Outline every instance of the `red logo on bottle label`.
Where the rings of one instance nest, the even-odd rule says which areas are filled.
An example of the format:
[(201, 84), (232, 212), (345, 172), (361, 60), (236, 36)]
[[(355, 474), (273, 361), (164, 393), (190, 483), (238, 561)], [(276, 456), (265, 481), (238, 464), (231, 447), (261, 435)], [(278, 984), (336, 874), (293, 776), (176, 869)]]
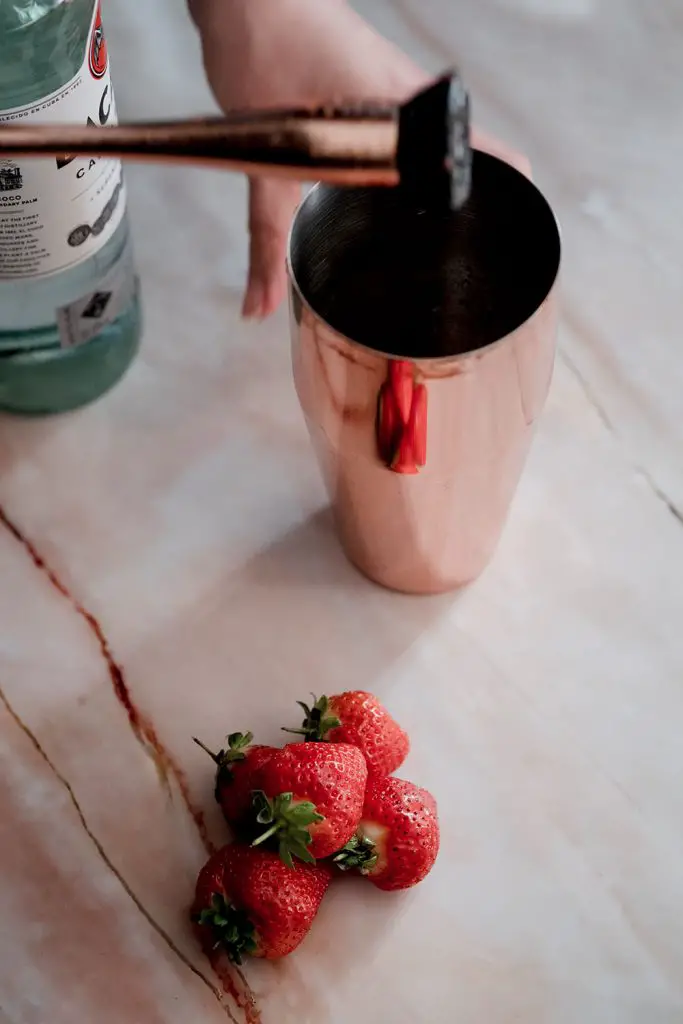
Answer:
[(100, 0), (98, 0), (96, 13), (91, 36), (89, 55), (89, 65), (91, 73), (95, 79), (102, 78), (107, 70), (108, 60), (107, 46), (103, 31)]

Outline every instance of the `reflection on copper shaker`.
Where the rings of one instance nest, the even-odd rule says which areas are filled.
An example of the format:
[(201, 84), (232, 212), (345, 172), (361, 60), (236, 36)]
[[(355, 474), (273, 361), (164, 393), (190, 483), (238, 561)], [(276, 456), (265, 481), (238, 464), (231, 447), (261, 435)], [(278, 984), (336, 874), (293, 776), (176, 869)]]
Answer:
[(497, 545), (524, 465), (535, 423), (548, 393), (554, 359), (560, 243), (556, 220), (537, 188), (517, 171), (491, 156), (475, 153), (472, 197), (448, 225), (429, 224), (417, 210), (405, 210), (399, 196), (372, 189), (350, 192), (317, 185), (302, 203), (292, 229), (289, 252), (291, 328), (294, 376), (297, 392), (334, 511), (340, 539), (347, 556), (367, 577), (389, 588), (414, 594), (450, 590), (474, 580), (487, 565)]
[(389, 362), (387, 376), (379, 391), (377, 410), (376, 434), (379, 457), (390, 470), (404, 474), (416, 474), (426, 463), (426, 430), (427, 396), (426, 384), (416, 381), (415, 365), (407, 360), (394, 359)]

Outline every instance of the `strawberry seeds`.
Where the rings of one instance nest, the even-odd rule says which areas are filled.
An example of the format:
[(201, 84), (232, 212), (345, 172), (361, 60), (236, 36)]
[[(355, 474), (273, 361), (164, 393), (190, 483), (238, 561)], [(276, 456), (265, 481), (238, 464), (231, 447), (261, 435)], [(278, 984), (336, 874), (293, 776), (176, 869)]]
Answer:
[(331, 697), (314, 698), (312, 706), (299, 702), (305, 717), (300, 729), (285, 730), (304, 737), (281, 748), (253, 744), (253, 734), (232, 733), (225, 748), (216, 754), (196, 740), (216, 763), (215, 797), (237, 838), (211, 856), (198, 876), (192, 914), (197, 934), (207, 954), (223, 951), (233, 962), (240, 963), (245, 955), (275, 959), (290, 954), (307, 935), (331, 881), (343, 873), (359, 874), (384, 891), (407, 889), (421, 882), (432, 868), (439, 850), (439, 831), (436, 801), (428, 791), (390, 774), (401, 766), (409, 750), (409, 738), (372, 693), (350, 691)]

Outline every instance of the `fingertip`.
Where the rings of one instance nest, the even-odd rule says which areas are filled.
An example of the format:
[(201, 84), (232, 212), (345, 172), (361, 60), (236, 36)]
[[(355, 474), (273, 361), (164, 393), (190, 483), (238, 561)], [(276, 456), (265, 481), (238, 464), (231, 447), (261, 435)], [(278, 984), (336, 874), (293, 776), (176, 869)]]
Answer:
[(259, 278), (250, 276), (245, 293), (241, 313), (242, 318), (246, 320), (251, 319), (261, 319), (264, 315), (264, 291), (262, 283)]
[(269, 316), (277, 310), (285, 298), (287, 288), (286, 271), (284, 265), (280, 264), (275, 268), (271, 268), (268, 280), (265, 284), (263, 291), (262, 315), (265, 317)]
[(281, 304), (286, 294), (287, 282), (285, 259), (287, 238), (292, 218), (300, 197), (300, 186), (275, 179), (258, 178), (250, 181), (250, 262), (249, 281), (243, 307), (243, 316), (263, 318), (271, 315)]
[(277, 310), (285, 298), (287, 291), (287, 277), (285, 267), (281, 265), (276, 268), (261, 268), (259, 273), (251, 272), (243, 300), (241, 314), (242, 318), (247, 320), (251, 319), (258, 320), (267, 318)]
[(284, 257), (284, 239), (268, 233), (255, 232), (252, 237), (249, 278), (241, 315), (245, 318), (263, 319), (275, 312), (286, 296), (287, 278)]

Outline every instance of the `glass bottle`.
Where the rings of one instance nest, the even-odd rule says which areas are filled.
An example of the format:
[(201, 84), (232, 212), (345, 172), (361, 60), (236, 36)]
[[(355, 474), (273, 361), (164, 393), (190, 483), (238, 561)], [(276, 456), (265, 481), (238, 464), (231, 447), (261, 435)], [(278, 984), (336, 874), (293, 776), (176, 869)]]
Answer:
[[(92, 401), (109, 389), (125, 372), (138, 350), (141, 326), (139, 294), (125, 209), (125, 187), (119, 160), (82, 158), (67, 153), (56, 159), (3, 158), (0, 151), (0, 409), (21, 414), (48, 414), (69, 410)], [(0, 121), (32, 121), (115, 123), (116, 115), (99, 0), (0, 0)]]

